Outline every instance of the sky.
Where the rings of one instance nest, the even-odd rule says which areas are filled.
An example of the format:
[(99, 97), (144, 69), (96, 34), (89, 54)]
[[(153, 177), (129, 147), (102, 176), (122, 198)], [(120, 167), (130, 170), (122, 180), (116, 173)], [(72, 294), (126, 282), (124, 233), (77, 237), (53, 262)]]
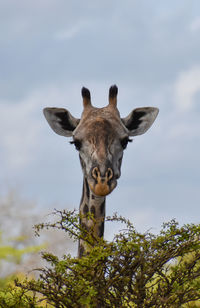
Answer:
[[(159, 116), (149, 131), (144, 135), (136, 137), (125, 151), (122, 166), (122, 174), (117, 187), (107, 198), (106, 212), (108, 216), (116, 212), (130, 219), (140, 232), (148, 231), (157, 232), (163, 223), (174, 218), (181, 223), (199, 223), (200, 195), (199, 191), (200, 175), (199, 157), (200, 153), (200, 2), (193, 0), (146, 1), (142, 0), (113, 0), (105, 1), (87, 0), (83, 1), (49, 0), (35, 1), (31, 0), (5, 1), (0, 0), (0, 170), (0, 195), (11, 189), (15, 189), (28, 199), (36, 201), (38, 211), (45, 210), (51, 212), (53, 208), (78, 209), (82, 190), (82, 173), (77, 153), (67, 138), (56, 135), (49, 127), (42, 113), (44, 107), (65, 107), (76, 117), (80, 117), (82, 111), (81, 86), (90, 88), (93, 104), (98, 107), (107, 106), (108, 89), (113, 83), (119, 87), (118, 108), (123, 118), (133, 109), (138, 107), (153, 106), (160, 108)], [(106, 236), (108, 240), (116, 228), (106, 224)]]

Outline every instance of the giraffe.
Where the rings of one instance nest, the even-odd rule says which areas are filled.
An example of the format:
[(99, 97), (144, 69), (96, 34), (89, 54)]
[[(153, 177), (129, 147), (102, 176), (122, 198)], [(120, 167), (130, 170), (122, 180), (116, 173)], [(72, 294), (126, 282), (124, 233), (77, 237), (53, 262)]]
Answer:
[[(105, 204), (106, 196), (113, 191), (121, 174), (121, 165), (123, 156), (123, 152), (131, 141), (130, 137), (143, 134), (151, 127), (157, 116), (160, 109), (152, 107), (135, 108), (126, 118), (121, 118), (117, 106), (117, 99), (118, 89), (116, 85), (112, 85), (109, 90), (109, 104), (105, 107), (101, 108), (97, 108), (92, 105), (90, 92), (87, 88), (83, 87), (81, 92), (83, 100), (83, 111), (80, 119), (73, 117), (69, 111), (63, 108), (43, 108), (44, 115), (48, 123), (55, 133), (67, 137), (72, 137), (73, 139), (70, 143), (74, 145), (79, 154), (80, 161), (83, 173), (83, 188), (79, 211), (80, 215), (80, 225), (96, 237), (103, 237), (104, 233), (105, 209)], [(88, 248), (84, 240), (79, 240), (78, 257), (82, 257), (87, 252)], [(93, 214), (94, 219), (89, 217), (88, 213)]]

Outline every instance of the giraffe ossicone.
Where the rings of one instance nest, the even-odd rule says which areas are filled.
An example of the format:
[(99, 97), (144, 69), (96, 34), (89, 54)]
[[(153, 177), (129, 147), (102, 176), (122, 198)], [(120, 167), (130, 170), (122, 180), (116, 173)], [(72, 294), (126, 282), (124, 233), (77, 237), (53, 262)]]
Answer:
[[(127, 145), (131, 141), (130, 137), (144, 134), (151, 126), (155, 120), (159, 112), (158, 108), (152, 107), (146, 107), (134, 109), (127, 117), (121, 119), (117, 106), (117, 99), (118, 89), (116, 85), (112, 85), (109, 90), (109, 104), (105, 107), (101, 108), (97, 108), (92, 105), (90, 91), (86, 88), (82, 87), (83, 111), (80, 119), (73, 117), (69, 111), (63, 108), (44, 108), (44, 115), (47, 121), (54, 132), (62, 136), (74, 138), (71, 142), (79, 152), (79, 156), (83, 173), (83, 192), (80, 205), (80, 213), (82, 217), (80, 222), (82, 226), (94, 233), (95, 237), (102, 237), (104, 232), (105, 204), (105, 197), (113, 191), (121, 174), (121, 165), (123, 156), (123, 152)], [(79, 258), (83, 255), (87, 248), (82, 239), (79, 244)], [(88, 219), (87, 216), (88, 212), (92, 213), (96, 221), (94, 227), (94, 220)]]

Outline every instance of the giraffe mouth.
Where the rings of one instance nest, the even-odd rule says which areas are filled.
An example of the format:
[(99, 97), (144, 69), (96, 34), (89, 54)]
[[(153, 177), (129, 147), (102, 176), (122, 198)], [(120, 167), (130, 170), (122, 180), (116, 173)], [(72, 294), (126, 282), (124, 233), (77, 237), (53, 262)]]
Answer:
[(112, 181), (112, 182), (108, 184), (109, 183), (105, 180), (101, 180), (101, 181), (96, 182), (98, 183), (93, 183), (89, 182), (89, 186), (92, 192), (97, 196), (105, 196), (111, 193), (115, 187), (116, 187), (117, 183), (116, 181)]

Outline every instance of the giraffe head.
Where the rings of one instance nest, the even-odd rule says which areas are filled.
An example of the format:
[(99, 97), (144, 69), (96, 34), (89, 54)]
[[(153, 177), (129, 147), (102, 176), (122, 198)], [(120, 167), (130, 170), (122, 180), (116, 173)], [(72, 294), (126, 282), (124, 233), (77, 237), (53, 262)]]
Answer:
[(109, 94), (109, 104), (103, 108), (92, 107), (90, 93), (88, 89), (82, 87), (83, 109), (81, 119), (74, 118), (68, 110), (61, 108), (44, 108), (44, 115), (50, 126), (57, 134), (67, 137), (73, 137), (72, 143), (78, 151), (84, 176), (87, 180), (90, 189), (95, 196), (105, 196), (110, 193), (117, 186), (117, 180), (121, 174), (121, 165), (123, 156), (123, 152), (131, 140), (130, 137), (140, 135), (146, 132), (154, 122), (158, 113), (158, 109), (151, 107), (140, 108), (134, 109), (126, 118), (121, 118), (117, 106), (117, 95), (118, 89), (115, 85), (110, 87)]

